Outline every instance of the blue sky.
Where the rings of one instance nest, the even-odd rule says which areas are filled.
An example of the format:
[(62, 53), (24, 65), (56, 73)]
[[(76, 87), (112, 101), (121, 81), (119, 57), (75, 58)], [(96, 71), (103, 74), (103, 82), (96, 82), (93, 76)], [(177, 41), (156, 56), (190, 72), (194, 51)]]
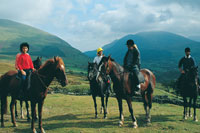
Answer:
[(92, 50), (109, 43), (128, 34), (134, 34), (138, 32), (159, 30), (171, 32), (185, 36), (200, 36), (200, 0), (0, 0), (0, 18), (7, 19), (30, 25), (55, 35), (63, 39), (76, 48), (82, 51)]

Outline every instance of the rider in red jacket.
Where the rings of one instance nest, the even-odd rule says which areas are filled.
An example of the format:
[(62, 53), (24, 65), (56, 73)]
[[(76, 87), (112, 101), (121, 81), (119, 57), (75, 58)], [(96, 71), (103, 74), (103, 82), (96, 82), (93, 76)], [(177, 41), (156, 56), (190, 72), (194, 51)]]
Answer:
[(19, 75), (20, 75), (22, 81), (20, 87), (20, 93), (19, 93), (21, 97), (24, 96), (24, 91), (25, 93), (28, 89), (29, 91), (30, 85), (30, 80), (31, 82), (30, 76), (31, 78), (31, 72), (34, 71), (35, 71), (35, 69), (33, 65), (32, 60), (29, 54), (28, 55), (29, 48), (29, 44), (25, 42), (21, 44), (20, 47), (21, 54), (19, 56), (16, 61), (18, 63), (16, 64), (19, 71)]

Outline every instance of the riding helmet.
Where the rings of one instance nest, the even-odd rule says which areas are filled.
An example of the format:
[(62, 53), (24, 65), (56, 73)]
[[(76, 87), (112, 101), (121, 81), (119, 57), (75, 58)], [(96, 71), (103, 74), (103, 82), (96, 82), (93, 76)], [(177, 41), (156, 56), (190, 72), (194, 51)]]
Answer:
[(127, 45), (134, 45), (134, 41), (131, 39), (129, 39), (126, 44)]
[(185, 52), (190, 52), (190, 48), (188, 46), (186, 49), (185, 47)]

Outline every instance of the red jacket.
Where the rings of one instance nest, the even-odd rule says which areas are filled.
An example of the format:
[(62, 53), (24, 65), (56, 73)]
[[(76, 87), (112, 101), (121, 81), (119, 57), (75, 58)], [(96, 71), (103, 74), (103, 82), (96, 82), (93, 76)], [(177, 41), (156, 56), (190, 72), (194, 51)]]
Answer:
[(28, 69), (33, 69), (34, 67), (32, 61), (32, 60), (29, 54), (25, 54), (23, 53), (18, 57), (17, 61), (17, 65), (19, 69), (19, 70)]

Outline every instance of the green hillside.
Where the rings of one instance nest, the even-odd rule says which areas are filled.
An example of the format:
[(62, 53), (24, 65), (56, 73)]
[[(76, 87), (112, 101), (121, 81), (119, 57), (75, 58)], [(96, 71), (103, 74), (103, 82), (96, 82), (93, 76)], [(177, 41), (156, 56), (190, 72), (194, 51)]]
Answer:
[(30, 45), (30, 54), (33, 56), (42, 56), (48, 58), (50, 58), (57, 55), (63, 57), (64, 61), (65, 61), (66, 65), (73, 67), (86, 68), (89, 58), (82, 53), (78, 50), (74, 48), (69, 44), (63, 40), (53, 35), (30, 26), (18, 23), (13, 21), (2, 19), (0, 19), (0, 35), (1, 33), (0, 40), (0, 55), (6, 55), (11, 57), (11, 60), (19, 51), (19, 46), (21, 42), (28, 42)]
[[(104, 54), (108, 55), (111, 54), (111, 55), (115, 60), (121, 64), (122, 64), (125, 53), (127, 51), (126, 42), (129, 39), (133, 39), (137, 45), (140, 51), (141, 55), (141, 59), (142, 67), (145, 68), (151, 69), (156, 75), (158, 81), (164, 82), (172, 80), (178, 77), (179, 73), (178, 72), (177, 65), (178, 67), (178, 62), (184, 55), (184, 51), (185, 47), (190, 47), (192, 51), (192, 55), (195, 59), (198, 64), (200, 61), (200, 53), (199, 55), (200, 47), (200, 43), (186, 38), (182, 36), (167, 32), (159, 31), (155, 31), (153, 32), (143, 32), (133, 35), (130, 34), (112, 42), (112, 43), (108, 44), (103, 47), (104, 51)], [(89, 51), (84, 53), (90, 57), (93, 57), (97, 55), (95, 49), (94, 51)]]

